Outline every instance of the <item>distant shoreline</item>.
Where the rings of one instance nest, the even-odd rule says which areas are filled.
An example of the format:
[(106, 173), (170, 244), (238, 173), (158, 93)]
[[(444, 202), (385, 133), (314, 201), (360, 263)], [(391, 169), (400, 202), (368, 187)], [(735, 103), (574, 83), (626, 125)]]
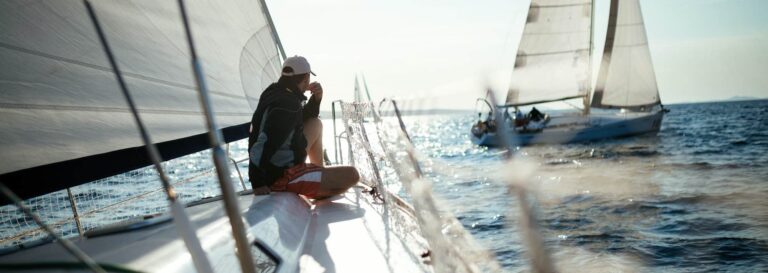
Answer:
[(744, 97), (733, 97), (728, 99), (720, 100), (707, 101), (693, 102), (683, 102), (677, 103), (663, 104), (666, 105), (680, 105), (699, 104), (720, 103), (740, 102), (761, 101), (768, 100), (768, 98), (745, 97)]
[[(477, 111), (466, 109), (426, 109), (422, 110), (401, 110), (401, 114), (404, 116), (414, 116), (437, 115), (460, 115), (458, 114), (467, 115), (476, 115)], [(329, 111), (321, 111), (319, 115), (323, 118), (332, 118), (332, 113)], [(388, 117), (391, 111), (386, 113)], [(340, 117), (340, 113), (337, 112), (337, 116)]]
[[(402, 110), (401, 113), (404, 116), (413, 116), (436, 115), (477, 115), (476, 110), (466, 109), (424, 109), (422, 110)], [(679, 105), (705, 104), (718, 103), (733, 103), (740, 102), (761, 101), (768, 100), (768, 98), (742, 97), (732, 97), (732, 98), (721, 100), (694, 102), (667, 103), (663, 103), (664, 106)], [(321, 111), (320, 115), (324, 118), (331, 118), (332, 114), (331, 111)], [(563, 109), (548, 109), (548, 111), (557, 111)], [(340, 116), (340, 113), (336, 114)]]

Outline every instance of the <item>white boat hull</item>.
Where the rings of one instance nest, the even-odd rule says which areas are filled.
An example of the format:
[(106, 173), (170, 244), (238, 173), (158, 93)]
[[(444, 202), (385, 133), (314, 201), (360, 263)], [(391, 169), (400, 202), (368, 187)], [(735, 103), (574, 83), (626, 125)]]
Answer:
[[(258, 272), (315, 272), (432, 272), (431, 268), (418, 255), (429, 248), (420, 241), (420, 237), (404, 237), (389, 227), (389, 223), (381, 215), (382, 207), (369, 194), (361, 192), (360, 188), (354, 187), (341, 196), (311, 203), (292, 193), (279, 192), (264, 196), (243, 195), (238, 198), (239, 205), (247, 230), (248, 238), (262, 247), (251, 251), (276, 256), (278, 266), (270, 265), (263, 254), (256, 260)], [(72, 238), (75, 244), (99, 263), (116, 265), (145, 272), (196, 272), (189, 254), (171, 221), (162, 221), (155, 225), (91, 238)], [(221, 201), (215, 201), (192, 206), (186, 209), (215, 272), (240, 272), (230, 227)], [(59, 262), (77, 262), (75, 258), (54, 242), (0, 256), (0, 264)], [(90, 272), (85, 270), (52, 269), (43, 272)], [(401, 228), (418, 231), (415, 219), (409, 219), (410, 226)], [(9, 272), (38, 272), (24, 269)]]
[[(562, 144), (584, 142), (646, 134), (658, 132), (664, 115), (664, 109), (653, 112), (638, 112), (603, 114), (593, 114), (586, 116), (567, 116), (553, 117), (544, 129), (536, 132), (526, 132), (516, 129), (507, 129), (507, 143), (513, 146), (523, 146), (541, 144)], [(471, 141), (477, 145), (492, 147), (500, 146), (497, 132), (485, 133), (479, 136), (470, 133)]]

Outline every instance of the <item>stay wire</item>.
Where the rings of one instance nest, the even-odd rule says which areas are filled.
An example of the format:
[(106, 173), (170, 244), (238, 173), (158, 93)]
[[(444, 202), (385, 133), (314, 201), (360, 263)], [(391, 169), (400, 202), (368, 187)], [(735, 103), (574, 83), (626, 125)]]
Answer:
[(237, 201), (238, 197), (234, 190), (230, 177), (230, 173), (228, 167), (227, 156), (221, 146), (223, 137), (218, 129), (214, 116), (212, 105), (201, 64), (197, 54), (189, 20), (184, 0), (178, 0), (181, 17), (189, 49), (190, 59), (192, 69), (198, 91), (198, 95), (201, 106), (204, 112), (205, 121), (208, 129), (208, 134), (213, 156), (213, 162), (216, 168), (218, 180), (220, 185), (224, 202), (225, 210), (229, 219), (236, 247), (235, 251), (241, 266), (242, 272), (249, 273), (255, 273), (255, 263), (250, 251), (251, 247)]
[[(539, 231), (534, 212), (528, 201), (528, 191), (523, 187), (512, 183), (508, 183), (508, 191), (515, 194), (519, 203), (520, 209), (520, 224), (522, 232), (530, 254), (531, 264), (532, 272), (543, 273), (557, 272), (547, 251), (544, 245), (543, 239)], [(496, 137), (501, 145), (499, 146), (506, 149), (505, 158), (508, 162), (512, 160), (515, 143), (511, 143), (513, 138), (509, 133), (511, 131), (506, 122), (498, 122), (499, 126), (497, 130), (498, 133)], [(487, 95), (492, 105), (498, 105), (496, 98), (491, 89), (487, 89)], [(495, 112), (497, 120), (504, 120), (502, 115), (497, 108)]]
[(197, 271), (203, 273), (213, 272), (212, 268), (190, 221), (178, 199), (175, 191), (161, 164), (162, 159), (158, 150), (151, 138), (139, 114), (135, 103), (122, 76), (122, 74), (93, 7), (89, 0), (83, 0), (91, 20), (94, 26), (103, 49), (112, 68), (119, 86), (131, 111), (131, 112), (149, 156), (159, 176), (167, 197), (173, 218), (176, 226), (191, 256)]

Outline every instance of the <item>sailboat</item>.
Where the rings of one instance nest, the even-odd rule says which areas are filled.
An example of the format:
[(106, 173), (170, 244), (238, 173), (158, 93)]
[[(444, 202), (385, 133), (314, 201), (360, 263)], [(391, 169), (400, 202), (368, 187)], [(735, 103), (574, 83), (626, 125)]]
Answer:
[[(514, 65), (512, 84), (502, 105), (494, 105), (486, 100), (480, 99), (491, 108), (492, 113), (484, 120), (480, 120), (471, 127), (471, 141), (478, 145), (495, 147), (507, 143), (519, 146), (538, 144), (557, 144), (592, 141), (645, 134), (658, 133), (666, 110), (661, 103), (639, 0), (611, 0), (605, 43), (596, 83), (592, 91), (592, 53), (594, 37), (594, 5), (592, 0), (532, 0)], [(534, 107), (545, 103), (579, 101), (584, 105), (578, 113), (557, 115), (544, 114)], [(532, 113), (523, 113), (521, 107), (534, 106)], [(503, 111), (500, 115), (494, 115), (492, 111)], [(502, 120), (496, 120), (495, 116), (500, 116)]]
[[(313, 201), (289, 192), (254, 196), (238, 168), (246, 159), (230, 159), (236, 172), (231, 171), (223, 144), (245, 138), (261, 92), (278, 78), (285, 53), (265, 1), (247, 0), (220, 1), (210, 0), (117, 1), (59, 0), (0, 0), (0, 166), (0, 219), (6, 224), (0, 232), (0, 271), (199, 272), (489, 272), (483, 269), (495, 263), (484, 251), (476, 252), (461, 239), (469, 236), (454, 217), (438, 216), (436, 206), (429, 198), (415, 198), (415, 207), (380, 185), (377, 160), (409, 154), (389, 152), (381, 156), (372, 156), (359, 113), (344, 118), (352, 154), (363, 155), (353, 163), (368, 159), (366, 170), (358, 164), (363, 182), (337, 198)], [(204, 151), (212, 154), (220, 194), (184, 201), (185, 189), (176, 189), (178, 173), (165, 173), (166, 165)], [(347, 112), (372, 110), (342, 103)], [(140, 174), (128, 172), (149, 166), (156, 167)], [(86, 224), (83, 215), (99, 216)], [(401, 165), (411, 161), (388, 159)], [(157, 200), (167, 201), (168, 206), (156, 205)], [(162, 183), (150, 184), (157, 175)], [(407, 181), (424, 180), (412, 175)]]

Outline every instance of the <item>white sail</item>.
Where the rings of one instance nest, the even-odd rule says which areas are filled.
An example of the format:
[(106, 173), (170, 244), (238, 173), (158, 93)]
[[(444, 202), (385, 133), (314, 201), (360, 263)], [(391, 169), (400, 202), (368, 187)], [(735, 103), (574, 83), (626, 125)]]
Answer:
[(532, 0), (529, 11), (523, 35), (520, 42), (513, 72), (511, 85), (506, 101), (507, 105), (515, 105), (543, 101), (577, 97), (587, 95), (590, 89), (590, 48), (592, 0)]
[[(82, 2), (78, 0), (2, 0), (0, 4), (0, 83), (0, 175), (35, 167), (115, 152), (130, 148), (143, 146), (130, 112)], [(94, 2), (94, 6), (142, 117), (156, 143), (170, 142), (207, 132), (190, 63), (188, 48), (177, 0), (150, 1), (105, 0)], [(187, 2), (191, 28), (206, 77), (217, 121), (222, 128), (238, 126), (237, 138), (246, 136), (248, 123), (262, 91), (278, 77), (281, 62), (274, 35), (258, 0), (234, 0), (230, 1), (196, 0)], [(160, 147), (161, 151), (171, 151), (174, 157), (208, 148), (204, 140)], [(113, 156), (110, 166), (140, 167), (141, 161), (131, 156)], [(147, 153), (142, 149), (136, 154), (142, 157)], [(225, 130), (225, 138), (232, 140), (232, 136)], [(119, 172), (122, 168), (117, 167), (111, 172)], [(102, 169), (92, 166), (95, 172)], [(79, 171), (70, 169), (71, 174)]]
[(603, 108), (633, 108), (637, 110), (643, 110), (660, 103), (660, 99), (652, 63), (641, 10), (639, 0), (612, 0), (611, 5), (604, 52), (592, 103), (592, 107)]

